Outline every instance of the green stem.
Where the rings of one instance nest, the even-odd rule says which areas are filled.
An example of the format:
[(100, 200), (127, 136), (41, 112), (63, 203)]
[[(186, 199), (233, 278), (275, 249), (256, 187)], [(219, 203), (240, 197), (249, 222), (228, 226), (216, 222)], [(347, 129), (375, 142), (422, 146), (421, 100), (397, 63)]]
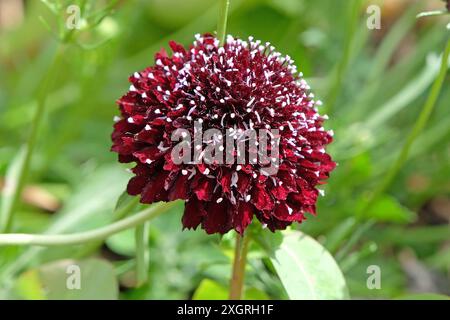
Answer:
[(229, 300), (238, 300), (242, 299), (243, 288), (245, 275), (245, 270), (248, 248), (250, 237), (244, 235), (246, 234), (241, 235), (237, 234), (236, 237), (235, 251), (234, 258), (232, 274), (230, 285)]
[(171, 202), (166, 204), (157, 204), (139, 212), (136, 214), (123, 219), (109, 225), (88, 231), (71, 234), (61, 235), (49, 235), (27, 234), (0, 234), (0, 246), (11, 245), (26, 245), (49, 246), (71, 245), (82, 244), (88, 242), (103, 240), (114, 234), (141, 224), (156, 217), (174, 207), (178, 202)]
[(225, 43), (226, 32), (228, 16), (228, 12), (230, 3), (230, 0), (219, 0), (221, 1), (219, 10), (219, 14), (217, 30), (217, 37), (222, 45)]
[(150, 225), (147, 221), (145, 223), (138, 225), (135, 230), (136, 255), (136, 283), (138, 287), (146, 283), (148, 279), (149, 255), (149, 247), (148, 249), (149, 241), (149, 229)]
[(45, 111), (47, 97), (54, 81), (54, 73), (62, 55), (61, 47), (59, 47), (55, 54), (52, 62), (42, 82), (42, 86), (38, 92), (37, 97), (37, 106), (30, 126), (30, 130), (27, 142), (24, 146), (23, 152), (17, 165), (17, 176), (14, 181), (6, 181), (5, 191), (6, 195), (4, 197), (9, 199), (4, 199), (4, 204), (1, 211), (0, 222), (0, 233), (5, 233), (10, 231), (13, 223), (13, 214), (17, 206), (24, 187), (25, 182), (27, 178), (32, 157), (35, 147), (39, 131)]

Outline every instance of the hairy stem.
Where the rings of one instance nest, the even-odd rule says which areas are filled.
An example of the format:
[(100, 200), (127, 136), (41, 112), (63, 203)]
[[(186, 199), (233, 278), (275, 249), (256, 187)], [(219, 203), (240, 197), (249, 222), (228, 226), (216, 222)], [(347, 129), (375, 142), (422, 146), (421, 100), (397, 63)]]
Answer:
[(237, 233), (236, 239), (234, 259), (233, 266), (232, 275), (230, 285), (229, 300), (240, 300), (242, 297), (245, 274), (246, 259), (247, 255), (249, 242), (250, 238), (244, 234), (242, 236)]
[(152, 206), (136, 214), (123, 219), (109, 225), (88, 231), (63, 235), (49, 235), (27, 234), (0, 234), (0, 246), (11, 245), (26, 245), (49, 246), (72, 245), (81, 244), (89, 242), (103, 240), (114, 234), (139, 225), (147, 221), (152, 219), (174, 207), (178, 202), (169, 202), (171, 203), (157, 204)]

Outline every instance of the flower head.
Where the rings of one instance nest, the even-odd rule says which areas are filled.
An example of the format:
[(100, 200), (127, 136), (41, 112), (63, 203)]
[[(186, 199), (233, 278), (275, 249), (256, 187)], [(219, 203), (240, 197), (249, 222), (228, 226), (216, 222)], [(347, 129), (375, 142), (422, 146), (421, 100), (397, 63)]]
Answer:
[[(300, 222), (305, 219), (305, 213), (315, 213), (315, 206), (319, 192), (317, 188), (329, 175), (335, 164), (324, 148), (332, 139), (332, 132), (324, 130), (322, 124), (325, 117), (319, 115), (316, 106), (320, 104), (309, 91), (309, 87), (288, 56), (282, 56), (268, 43), (263, 44), (251, 38), (246, 41), (229, 36), (222, 47), (214, 36), (207, 34), (203, 36), (197, 35), (194, 44), (189, 49), (170, 41), (171, 57), (163, 50), (155, 55), (155, 65), (133, 74), (129, 79), (131, 85), (129, 90), (118, 102), (121, 114), (114, 126), (112, 150), (118, 153), (120, 162), (135, 162), (134, 177), (129, 181), (127, 189), (130, 195), (140, 195), (142, 204), (162, 201), (185, 200), (185, 209), (182, 221), (184, 228), (196, 228), (200, 225), (208, 233), (225, 233), (232, 229), (242, 234), (255, 216), (272, 231), (285, 228), (295, 221)], [(254, 160), (246, 163), (211, 161), (198, 161), (205, 156), (204, 147), (220, 145), (218, 150), (234, 159), (239, 155), (238, 148), (224, 150), (224, 141), (230, 136), (237, 140), (249, 130), (275, 129), (275, 134), (267, 133), (273, 139), (267, 144), (255, 143), (259, 150), (245, 145), (244, 152), (259, 155), (264, 151), (270, 152), (276, 170), (269, 171), (264, 169), (268, 165)], [(173, 134), (182, 128), (182, 137), (194, 138), (198, 131), (193, 124), (200, 124), (205, 129), (215, 129), (217, 133), (207, 139), (200, 140), (200, 144), (187, 142), (188, 150), (194, 154), (190, 161), (180, 162), (174, 160), (174, 150), (180, 142), (173, 139)]]

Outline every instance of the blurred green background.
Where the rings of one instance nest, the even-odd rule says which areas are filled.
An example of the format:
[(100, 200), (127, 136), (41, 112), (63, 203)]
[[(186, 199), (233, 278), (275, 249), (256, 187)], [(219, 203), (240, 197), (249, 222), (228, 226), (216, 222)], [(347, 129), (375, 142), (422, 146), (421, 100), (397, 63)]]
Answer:
[[(448, 16), (417, 20), (415, 16), (421, 11), (444, 8), (443, 1), (387, 0), (383, 1), (339, 0), (232, 0), (228, 32), (239, 37), (250, 36), (273, 43), (279, 51), (292, 57), (305, 76), (330, 118), (325, 126), (335, 131), (335, 141), (328, 149), (339, 165), (332, 175), (319, 204), (317, 217), (311, 216), (301, 225), (293, 226), (315, 237), (335, 256), (344, 273), (352, 298), (397, 298), (419, 293), (450, 294), (450, 81), (447, 77), (434, 112), (426, 128), (414, 143), (408, 160), (393, 183), (368, 211), (357, 215), (370, 193), (381, 180), (401, 149), (426, 99), (439, 67), (439, 56), (448, 37)], [(153, 55), (171, 39), (187, 45), (193, 41), (194, 33), (214, 32), (217, 18), (217, 2), (212, 0), (118, 0), (109, 8), (110, 1), (87, 1), (85, 12), (91, 14), (81, 30), (75, 30), (67, 44), (60, 44), (55, 35), (65, 28), (65, 10), (55, 15), (42, 1), (0, 0), (0, 186), (21, 145), (26, 141), (42, 83), (57, 50), (64, 50), (47, 95), (46, 110), (31, 164), (31, 171), (14, 222), (14, 231), (30, 233), (64, 233), (91, 229), (114, 221), (112, 212), (131, 175), (109, 150), (114, 115), (118, 113), (115, 101), (128, 89), (128, 75), (153, 63)], [(11, 247), (0, 247), (0, 299), (79, 298), (58, 287), (62, 269), (71, 259), (86, 264), (92, 286), (85, 290), (85, 298), (164, 299), (225, 298), (230, 277), (233, 235), (208, 236), (202, 231), (181, 231), (181, 211), (180, 207), (150, 223), (150, 278), (147, 284), (137, 288), (134, 281), (134, 238), (132, 230), (115, 235), (103, 243), (46, 249)], [(288, 297), (256, 244), (250, 251), (246, 282), (246, 299), (283, 299)], [(381, 30), (368, 30), (366, 7), (371, 4), (380, 5), (382, 12)], [(367, 267), (378, 265), (382, 273), (381, 289), (369, 290), (366, 285)], [(63, 1), (65, 7), (78, 1)]]

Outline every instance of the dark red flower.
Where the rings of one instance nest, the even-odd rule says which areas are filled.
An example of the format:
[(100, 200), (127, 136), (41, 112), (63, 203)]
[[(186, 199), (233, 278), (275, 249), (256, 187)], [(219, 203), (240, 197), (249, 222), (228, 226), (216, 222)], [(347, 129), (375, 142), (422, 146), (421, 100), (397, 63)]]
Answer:
[[(131, 83), (130, 89), (118, 102), (121, 114), (114, 126), (112, 150), (118, 153), (120, 162), (137, 162), (132, 172), (136, 175), (128, 182), (128, 194), (140, 195), (142, 204), (161, 201), (186, 200), (182, 223), (185, 228), (196, 228), (200, 225), (209, 233), (225, 233), (232, 229), (242, 234), (255, 216), (271, 230), (284, 229), (294, 221), (299, 222), (305, 219), (306, 212), (315, 214), (315, 206), (319, 192), (316, 187), (324, 182), (336, 165), (323, 148), (332, 141), (332, 132), (324, 130), (322, 124), (325, 117), (319, 115), (316, 106), (320, 104), (309, 91), (309, 87), (288, 56), (282, 57), (269, 43), (263, 44), (250, 38), (246, 41), (229, 36), (222, 48), (215, 37), (208, 35), (197, 35), (194, 44), (188, 49), (174, 42), (169, 42), (173, 53), (170, 57), (163, 49), (155, 55), (155, 65), (135, 73), (128, 79)], [(194, 137), (194, 121), (200, 122), (205, 129), (215, 128), (223, 132), (231, 128), (237, 132), (266, 128), (279, 129), (279, 149), (276, 174), (265, 174), (262, 163), (235, 164), (203, 163), (174, 163), (172, 152), (179, 141), (171, 141), (172, 134), (178, 129), (186, 129), (190, 136)], [(203, 141), (202, 147), (215, 142)], [(255, 152), (246, 147), (246, 152)]]

